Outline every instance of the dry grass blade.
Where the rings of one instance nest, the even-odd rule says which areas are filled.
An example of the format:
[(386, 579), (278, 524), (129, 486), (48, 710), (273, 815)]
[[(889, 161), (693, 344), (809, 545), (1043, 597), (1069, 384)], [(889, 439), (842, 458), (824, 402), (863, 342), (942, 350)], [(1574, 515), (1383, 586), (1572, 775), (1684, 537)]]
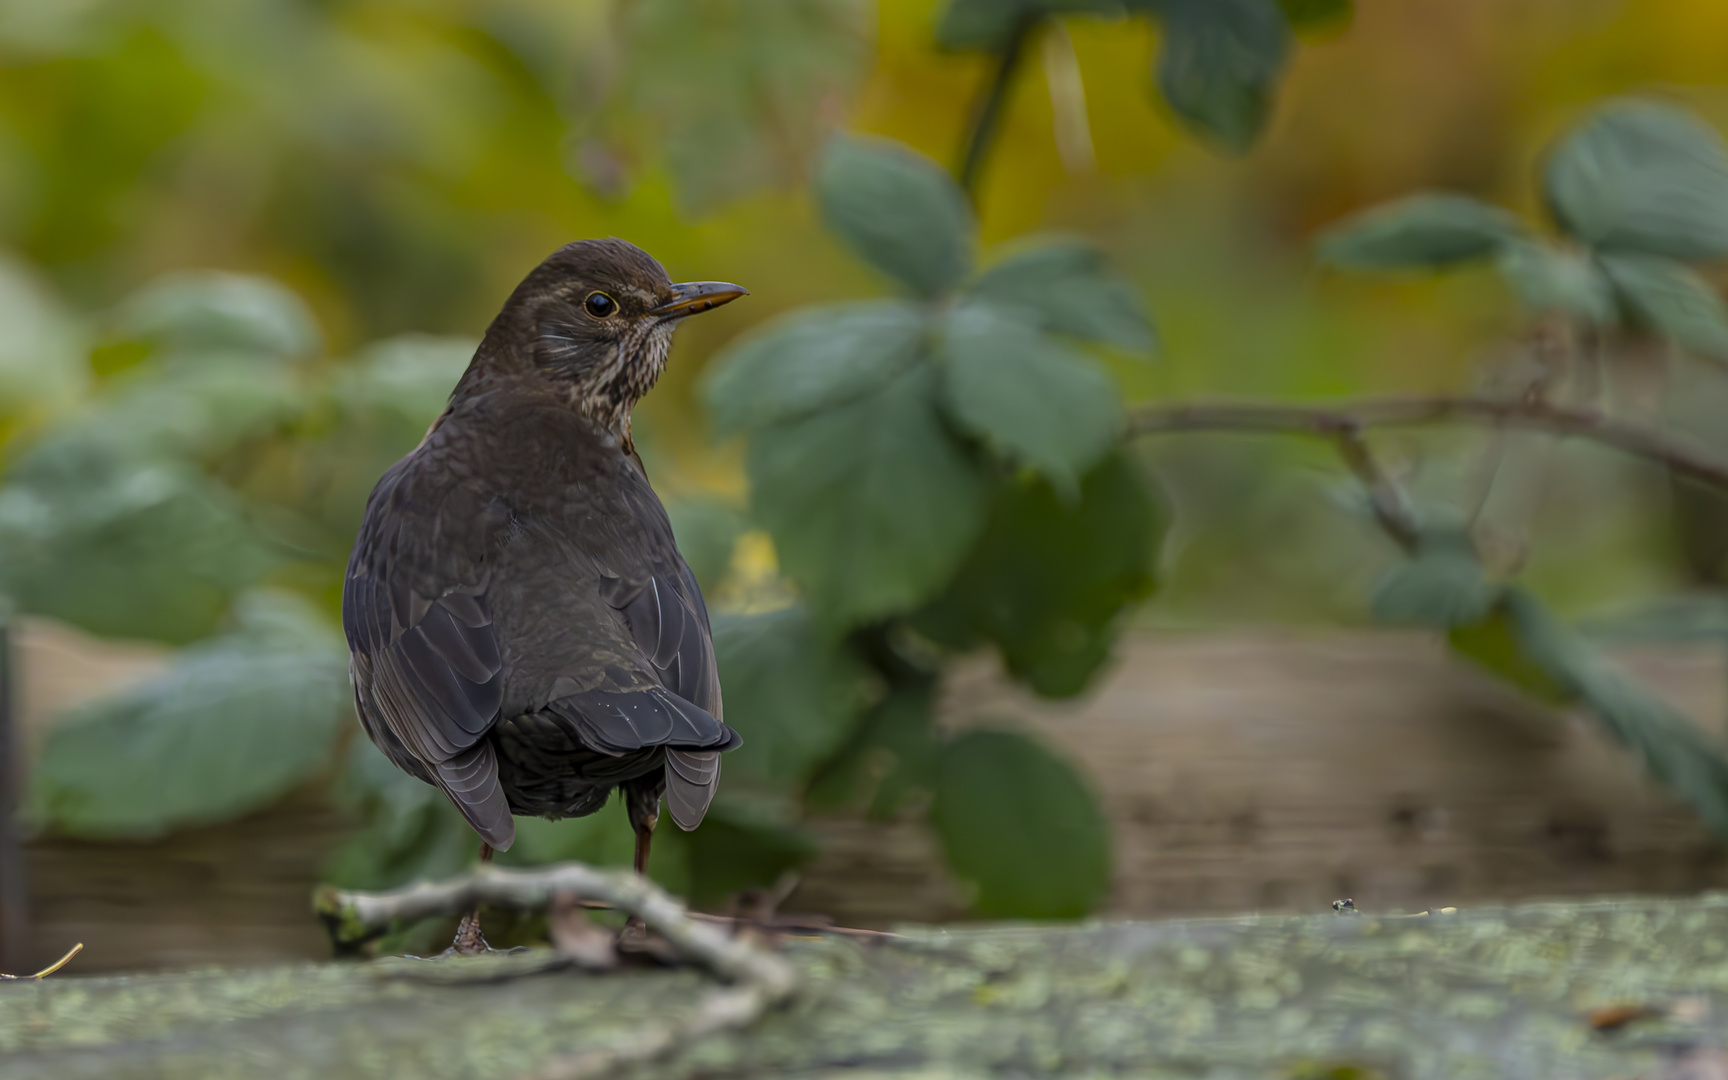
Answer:
[(67, 965), (84, 947), (82, 942), (75, 944), (62, 956), (47, 967), (31, 975), (22, 976), (0, 973), (0, 980), (39, 980), (57, 972)]

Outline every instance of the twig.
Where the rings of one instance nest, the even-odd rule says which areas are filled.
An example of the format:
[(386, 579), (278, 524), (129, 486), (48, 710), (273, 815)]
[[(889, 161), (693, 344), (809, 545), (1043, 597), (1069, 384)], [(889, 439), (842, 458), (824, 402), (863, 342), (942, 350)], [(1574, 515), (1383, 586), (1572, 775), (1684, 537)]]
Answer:
[(999, 127), (1008, 92), (1030, 36), (1040, 21), (1034, 16), (1023, 16), (1015, 24), (997, 60), (997, 66), (988, 84), (972, 110), (963, 147), (957, 182), (975, 204), (976, 189), (985, 157)]
[(557, 1058), (532, 1076), (537, 1080), (585, 1080), (644, 1063), (711, 1034), (748, 1025), (791, 995), (797, 984), (791, 965), (744, 939), (728, 937), (712, 926), (693, 920), (677, 901), (649, 881), (629, 872), (604, 872), (581, 864), (570, 863), (520, 872), (483, 864), (467, 875), (439, 883), (424, 883), (391, 892), (368, 893), (320, 889), (314, 896), (314, 911), (324, 920), (338, 946), (351, 945), (383, 932), (394, 922), (460, 913), (482, 904), (532, 910), (546, 908), (560, 894), (602, 901), (639, 919), (683, 955), (734, 986), (706, 995), (693, 1014), (679, 1021), (646, 1025), (609, 1046)]
[(1410, 427), (1452, 422), (1480, 423), (1540, 430), (1558, 435), (1582, 438), (1664, 465), (1672, 471), (1716, 488), (1728, 490), (1728, 462), (1698, 447), (1642, 426), (1623, 422), (1594, 411), (1575, 410), (1538, 401), (1435, 396), (1369, 399), (1326, 406), (1225, 402), (1143, 407), (1130, 413), (1129, 437), (1179, 432), (1207, 431), (1302, 435), (1336, 439), (1342, 434), (1378, 427)]
[(1408, 554), (1415, 554), (1419, 543), (1420, 528), (1403, 492), (1392, 478), (1382, 469), (1359, 429), (1355, 427), (1340, 427), (1333, 435), (1340, 456), (1366, 490), (1375, 518), (1385, 532)]

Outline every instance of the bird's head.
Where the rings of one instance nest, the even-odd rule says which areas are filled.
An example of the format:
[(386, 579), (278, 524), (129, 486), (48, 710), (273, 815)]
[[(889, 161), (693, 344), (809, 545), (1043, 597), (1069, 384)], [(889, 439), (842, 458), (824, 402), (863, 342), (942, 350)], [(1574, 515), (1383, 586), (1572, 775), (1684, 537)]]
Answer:
[(491, 327), (481, 352), (520, 374), (548, 382), (555, 390), (628, 441), (630, 410), (654, 385), (664, 369), (674, 328), (684, 317), (706, 311), (747, 294), (744, 288), (725, 282), (673, 283), (662, 266), (642, 249), (616, 238), (573, 242), (553, 253), (518, 286)]

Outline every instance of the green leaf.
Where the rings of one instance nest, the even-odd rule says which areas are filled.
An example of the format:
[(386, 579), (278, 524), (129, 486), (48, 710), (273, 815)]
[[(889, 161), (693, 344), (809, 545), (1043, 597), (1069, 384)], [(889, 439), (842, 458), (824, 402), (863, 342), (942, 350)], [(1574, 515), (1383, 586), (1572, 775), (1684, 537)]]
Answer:
[(662, 137), (656, 142), (672, 175), (680, 205), (688, 212), (700, 213), (760, 187), (787, 182), (799, 174), (827, 125), (827, 102), (848, 99), (868, 66), (874, 19), (872, 6), (862, 0), (780, 0), (771, 4), (691, 4), (684, 0), (642, 0), (623, 9), (629, 52), (622, 66), (629, 102), (657, 125)]
[(861, 808), (871, 820), (889, 820), (902, 812), (909, 802), (933, 790), (941, 745), (937, 736), (933, 701), (934, 683), (920, 681), (894, 687), (862, 715), (854, 737), (818, 771), (805, 790), (805, 806), (818, 809), (857, 811)]
[(1728, 153), (1719, 134), (1685, 110), (1656, 101), (1624, 100), (1606, 106), (1569, 134), (1553, 150), (1544, 169), (1544, 194), (1550, 210), (1563, 230), (1587, 244), (1603, 249), (1650, 253), (1682, 259), (1714, 259), (1728, 254)]
[(933, 162), (901, 144), (886, 139), (835, 136), (823, 153), (816, 176), (816, 194), (825, 222), (859, 257), (922, 296), (937, 296), (953, 288), (972, 269), (975, 222), (964, 195), (950, 177)]
[(720, 435), (754, 428), (840, 405), (878, 388), (916, 362), (927, 319), (922, 306), (902, 301), (871, 301), (807, 309), (751, 335), (715, 360), (704, 394)]
[(1157, 348), (1156, 334), (1143, 298), (1131, 284), (1109, 273), (1102, 252), (1082, 242), (1059, 241), (1043, 244), (1009, 257), (988, 269), (967, 288), (971, 295), (1038, 324), (1048, 331), (1115, 346), (1133, 352), (1147, 353)]
[(1353, 0), (1277, 0), (1292, 28), (1297, 32), (1340, 29), (1348, 25), (1353, 18), (1354, 12)]
[(727, 722), (744, 736), (744, 745), (726, 758), (727, 774), (782, 788), (802, 780), (813, 766), (833, 754), (856, 725), (863, 698), (864, 668), (845, 646), (824, 636), (804, 609), (796, 607), (760, 615), (720, 615), (714, 619), (714, 640), (724, 693)]
[(147, 341), (167, 353), (232, 352), (281, 358), (308, 356), (318, 349), (320, 337), (310, 310), (299, 297), (271, 279), (216, 271), (188, 271), (160, 277), (127, 299), (116, 314), (115, 331), (123, 338)]
[(194, 362), (136, 368), (114, 380), (106, 392), (50, 430), (29, 453), (31, 459), (99, 451), (134, 460), (147, 456), (214, 463), (244, 440), (271, 432), (296, 416), (303, 406), (301, 390), (292, 370), (242, 354), (210, 354)]
[(1007, 46), (1016, 27), (1023, 21), (1073, 13), (1087, 13), (1109, 16), (1119, 15), (1124, 7), (1122, 0), (950, 0), (940, 16), (936, 31), (937, 44), (946, 49), (1000, 52)]
[(1556, 706), (1564, 706), (1577, 700), (1568, 687), (1558, 682), (1530, 656), (1520, 639), (1518, 627), (1503, 604), (1497, 604), (1480, 623), (1453, 627), (1447, 634), (1447, 643), (1453, 651), (1538, 700)]
[(1700, 590), (1661, 597), (1622, 608), (1579, 624), (1578, 630), (1593, 642), (1642, 645), (1728, 641), (1728, 598), (1716, 590), (1704, 591)]
[(1150, 595), (1157, 584), (1156, 567), (1167, 520), (1140, 468), (1119, 451), (1107, 457), (1082, 480), (1079, 500), (1063, 500), (1047, 482), (1019, 483), (1005, 489), (994, 506), (985, 534), (945, 595), (918, 616), (914, 626), (940, 642), (963, 649), (978, 637), (997, 643), (1008, 671), (1047, 697), (1078, 695), (1109, 657), (1128, 606)]
[(1374, 270), (1430, 268), (1493, 257), (1522, 234), (1517, 219), (1503, 210), (1463, 196), (1440, 193), (1420, 193), (1366, 210), (1326, 230), (1318, 240), (1317, 257), (1322, 263), (1350, 270)]
[[(335, 788), (340, 804), (363, 820), (363, 825), (332, 852), (322, 871), (325, 880), (342, 888), (381, 889), (451, 876), (474, 861), (478, 850), (474, 832), (442, 791), (401, 771), (363, 735), (352, 739), (347, 767)], [(518, 823), (517, 843), (509, 855), (522, 845), (534, 819), (520, 819)]]
[(1603, 255), (1601, 264), (1632, 321), (1670, 339), (1687, 350), (1712, 359), (1728, 361), (1728, 309), (1713, 288), (1693, 271), (1677, 261), (1657, 256)]
[(1444, 629), (1478, 624), (1485, 620), (1500, 598), (1502, 587), (1488, 581), (1467, 530), (1434, 530), (1421, 536), (1416, 556), (1386, 572), (1374, 588), (1371, 605), (1375, 619), (1385, 623), (1418, 625)]
[(68, 449), (49, 460), (34, 454), (0, 493), (0, 586), (24, 611), (57, 617), (100, 635), (190, 642), (213, 631), (235, 593), (256, 581), (280, 560), (262, 545), (235, 498), (185, 466), (152, 462), (126, 462), (103, 452), (78, 453)]
[[(516, 842), (509, 851), (495, 856), (502, 866), (536, 866), (568, 861), (578, 861), (597, 866), (631, 867), (634, 859), (635, 838), (622, 798), (613, 796), (601, 810), (585, 817), (556, 820), (522, 817), (516, 819)], [(477, 841), (469, 829), (468, 846), (473, 848)]]
[(690, 900), (698, 904), (713, 904), (732, 898), (742, 890), (773, 886), (782, 875), (810, 861), (818, 853), (814, 840), (793, 822), (788, 806), (724, 796), (716, 800), (698, 830), (680, 837), (687, 852)]
[(1612, 737), (1640, 756), (1652, 776), (1684, 798), (1717, 835), (1728, 835), (1728, 757), (1723, 746), (1645, 687), (1613, 666), (1576, 634), (1553, 617), (1532, 595), (1513, 588), (1505, 597), (1505, 607), (1520, 642), (1532, 661), (1568, 692), (1583, 700)]
[(942, 365), (943, 406), (958, 425), (1009, 457), (1024, 462), (1052, 480), (1061, 489), (1072, 492), (1079, 475), (1105, 454), (1122, 433), (1123, 413), (1119, 395), (1111, 378), (1085, 357), (1018, 319), (1002, 316), (986, 305), (968, 304), (953, 310), (945, 318), (936, 354)]
[(87, 385), (90, 375), (87, 353), (88, 331), (27, 265), (0, 255), (0, 325), (7, 329), (0, 337), (0, 415), (14, 416), (36, 407), (61, 408), (71, 403)]
[(1246, 153), (1263, 128), (1270, 113), (1272, 95), (1287, 60), (1290, 34), (1288, 22), (1274, 0), (1153, 0), (1151, 6), (1162, 15), (1163, 35), (1157, 74), (1160, 91), (1186, 125), (1233, 153)]
[(366, 347), (337, 373), (331, 384), (331, 395), (343, 410), (352, 414), (385, 416), (413, 435), (412, 446), (445, 409), (451, 394), (478, 347), (478, 342), (470, 338), (407, 334), (380, 341)]
[(974, 912), (984, 917), (1061, 919), (1085, 916), (1102, 900), (1110, 884), (1112, 858), (1108, 823), (1091, 790), (1074, 769), (1035, 740), (1015, 732), (980, 730), (963, 734), (942, 749), (931, 818), (955, 875), (975, 888)]
[(1590, 257), (1541, 242), (1517, 241), (1506, 244), (1498, 264), (1499, 269), (1526, 308), (1535, 313), (1556, 312), (1599, 325), (1607, 325), (1615, 322), (1616, 308), (1613, 290), (1607, 277)]
[(987, 493), (986, 478), (962, 445), (947, 431), (937, 410), (937, 371), (919, 364), (876, 390), (839, 406), (761, 429), (751, 441), (748, 458), (754, 512), (775, 541), (782, 567), (800, 584), (821, 622), (851, 625), (907, 610), (932, 594), (951, 574), (983, 526)]
[(74, 711), (51, 728), (30, 785), (33, 816), (69, 835), (94, 838), (157, 837), (179, 827), (227, 820), (271, 804), (326, 765), (336, 731), (352, 716), (345, 655), (331, 629), (306, 627), (287, 633), (279, 607), (266, 628), (240, 631), (180, 651), (165, 672), (137, 686)]
[(746, 526), (744, 515), (735, 507), (713, 498), (670, 499), (666, 506), (679, 550), (705, 592), (711, 592), (719, 587), (728, 575), (737, 543)]

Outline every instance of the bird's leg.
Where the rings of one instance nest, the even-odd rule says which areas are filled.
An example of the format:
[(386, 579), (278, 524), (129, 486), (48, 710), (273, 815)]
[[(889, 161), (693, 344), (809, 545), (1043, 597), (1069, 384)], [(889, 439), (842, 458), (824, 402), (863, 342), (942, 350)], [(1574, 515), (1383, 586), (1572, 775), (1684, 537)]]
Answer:
[(642, 820), (635, 823), (635, 839), (634, 870), (639, 875), (646, 875), (652, 837), (657, 821), (657, 814), (650, 813)]
[[(639, 875), (646, 876), (653, 831), (657, 823), (662, 784), (636, 786), (626, 786), (625, 793), (627, 815), (635, 833), (634, 870)], [(646, 937), (646, 926), (638, 917), (632, 916), (627, 921), (621, 933), (621, 940), (637, 942)]]
[[(462, 917), (450, 949), (456, 955), (477, 955), (489, 951), (489, 947), (482, 934), (480, 923), (480, 911), (478, 905)], [(479, 860), (483, 865), (492, 862), (493, 850), (489, 844), (483, 841), (481, 845)]]

